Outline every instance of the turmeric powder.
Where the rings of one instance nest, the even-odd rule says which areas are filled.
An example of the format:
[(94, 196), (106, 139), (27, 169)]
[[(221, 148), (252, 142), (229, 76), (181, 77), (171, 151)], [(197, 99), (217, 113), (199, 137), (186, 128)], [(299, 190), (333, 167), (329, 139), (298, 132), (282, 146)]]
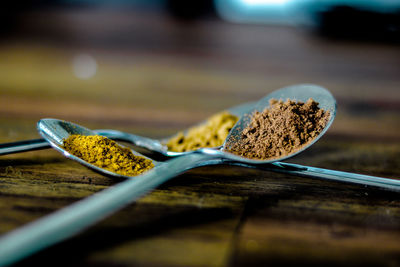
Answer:
[(237, 116), (233, 115), (226, 111), (214, 115), (207, 120), (204, 124), (190, 128), (186, 134), (184, 132), (180, 132), (174, 136), (166, 143), (168, 150), (178, 152), (182, 152), (194, 150), (205, 147), (216, 147), (221, 146), (224, 142), (228, 134), (232, 128), (238, 120)]
[(136, 176), (154, 167), (154, 165), (152, 161), (143, 157), (134, 155), (130, 149), (119, 146), (115, 141), (99, 135), (87, 136), (74, 134), (65, 139), (64, 140), (64, 147), (68, 152), (92, 164), (118, 174), (129, 176)]

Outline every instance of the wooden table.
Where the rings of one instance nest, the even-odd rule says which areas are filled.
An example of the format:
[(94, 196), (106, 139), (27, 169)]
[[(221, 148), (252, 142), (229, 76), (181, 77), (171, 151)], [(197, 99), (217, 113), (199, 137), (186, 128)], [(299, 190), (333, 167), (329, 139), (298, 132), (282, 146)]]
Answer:
[[(400, 80), (399, 47), (391, 44), (348, 42), (321, 38), (304, 29), (273, 26), (232, 25), (214, 19), (189, 23), (178, 22), (162, 14), (146, 14), (134, 12), (84, 9), (40, 11), (25, 14), (16, 33), (3, 38), (0, 45), (0, 143), (38, 138), (35, 125), (40, 118), (51, 117), (69, 120), (93, 129), (112, 128), (155, 138), (167, 136), (196, 123), (225, 108), (245, 102), (257, 100), (277, 88), (299, 83), (315, 83), (328, 88), (338, 100), (338, 116), (325, 137), (307, 151), (287, 161), (313, 166), (399, 179), (400, 175)], [(355, 265), (400, 266), (400, 194), (362, 186), (305, 178), (233, 166), (210, 166), (192, 170), (159, 187), (150, 194), (80, 234), (19, 262), (18, 266), (46, 265), (69, 266), (183, 266)], [(43, 150), (0, 157), (0, 235), (120, 182), (96, 174), (52, 150)], [(73, 59), (82, 54), (97, 61), (97, 72), (91, 79), (83, 80), (74, 76)]]

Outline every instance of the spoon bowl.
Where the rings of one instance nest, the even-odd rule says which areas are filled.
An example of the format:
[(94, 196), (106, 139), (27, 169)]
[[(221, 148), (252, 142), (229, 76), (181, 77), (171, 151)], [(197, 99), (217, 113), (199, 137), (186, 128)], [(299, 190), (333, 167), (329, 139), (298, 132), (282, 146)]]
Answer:
[[(49, 144), (55, 149), (60, 152), (66, 157), (79, 163), (91, 169), (96, 172), (104, 175), (117, 177), (120, 178), (126, 178), (127, 176), (112, 172), (106, 169), (99, 167), (84, 160), (65, 150), (64, 145), (64, 140), (68, 138), (71, 135), (75, 134), (87, 136), (98, 135), (98, 133), (82, 126), (74, 123), (56, 119), (43, 119), (38, 122), (38, 130), (41, 136), (48, 141)], [(159, 164), (163, 164), (159, 162), (151, 159), (139, 153), (134, 150), (131, 150), (133, 154), (143, 157), (152, 161), (155, 167)]]
[(332, 124), (336, 115), (336, 109), (337, 107), (335, 99), (329, 91), (320, 86), (303, 84), (305, 85), (298, 85), (286, 87), (275, 91), (269, 94), (256, 103), (253, 109), (245, 112), (237, 123), (230, 132), (225, 141), (224, 146), (224, 151), (228, 150), (233, 144), (238, 142), (244, 129), (250, 124), (251, 116), (255, 111), (262, 112), (265, 108), (269, 106), (270, 100), (274, 99), (286, 101), (288, 99), (298, 102), (306, 103), (309, 98), (310, 98), (319, 103), (319, 107), (329, 112), (330, 116), (323, 130), (319, 134), (319, 135), (303, 146), (299, 149), (287, 155), (277, 158), (263, 160), (255, 159), (249, 159), (226, 152), (226, 156), (233, 160), (239, 161), (250, 164), (262, 164), (285, 160), (303, 151), (311, 146), (323, 136)]

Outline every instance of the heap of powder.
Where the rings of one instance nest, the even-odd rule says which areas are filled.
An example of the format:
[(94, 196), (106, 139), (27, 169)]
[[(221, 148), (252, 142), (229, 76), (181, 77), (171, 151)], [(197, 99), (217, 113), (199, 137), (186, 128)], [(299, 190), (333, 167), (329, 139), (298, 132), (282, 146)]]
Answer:
[(238, 117), (229, 113), (227, 111), (216, 114), (208, 119), (204, 124), (190, 128), (186, 133), (180, 132), (169, 140), (166, 144), (169, 151), (181, 152), (190, 151), (205, 147), (216, 147), (221, 146), (224, 142), (228, 134), (237, 121)]
[(134, 155), (130, 149), (119, 146), (115, 141), (99, 135), (88, 136), (80, 135), (71, 135), (64, 140), (64, 148), (70, 153), (94, 165), (119, 174), (129, 176), (136, 176), (154, 167), (154, 165), (152, 161), (143, 157)]
[(262, 112), (256, 112), (252, 115), (250, 124), (244, 129), (241, 139), (228, 148), (228, 151), (241, 156), (254, 159), (270, 159), (283, 157), (297, 151), (317, 137), (324, 128), (329, 120), (330, 116), (330, 112), (319, 108), (319, 104), (310, 98), (306, 103), (293, 101), (289, 99), (285, 102), (274, 99), (270, 100), (270, 106)]

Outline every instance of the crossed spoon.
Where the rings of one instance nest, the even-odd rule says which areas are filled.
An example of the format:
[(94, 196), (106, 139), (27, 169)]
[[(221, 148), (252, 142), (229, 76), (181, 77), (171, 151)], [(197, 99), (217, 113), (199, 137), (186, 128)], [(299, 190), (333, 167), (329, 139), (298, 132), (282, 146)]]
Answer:
[[(72, 134), (89, 135), (96, 135), (97, 132), (69, 122), (53, 119), (43, 119), (38, 122), (38, 131), (51, 146), (68, 158), (74, 160), (95, 171), (103, 174), (127, 179), (117, 184), (26, 225), (7, 234), (0, 238), (0, 266), (11, 264), (42, 249), (72, 236), (136, 200), (166, 181), (190, 169), (206, 165), (224, 163), (287, 173), (366, 185), (370, 185), (400, 192), (400, 181), (391, 179), (317, 168), (287, 163), (279, 162), (303, 151), (313, 144), (325, 133), (332, 123), (336, 114), (336, 102), (332, 95), (324, 88), (313, 85), (297, 85), (284, 88), (273, 92), (259, 101), (250, 108), (245, 106), (231, 109), (232, 114), (241, 116), (239, 120), (230, 132), (222, 147), (214, 148), (202, 148), (195, 151), (179, 153), (169, 151), (157, 140), (127, 134), (116, 139), (130, 141), (137, 145), (173, 158), (165, 162), (160, 162), (153, 160), (154, 168), (136, 177), (130, 177), (114, 173), (91, 164), (71, 154), (64, 149), (62, 141)], [(323, 131), (313, 140), (299, 150), (284, 157), (265, 160), (257, 160), (242, 157), (228, 152), (230, 146), (240, 139), (242, 131), (250, 122), (250, 115), (256, 110), (262, 112), (269, 104), (269, 99), (288, 99), (306, 102), (310, 97), (319, 103), (321, 108), (330, 112), (331, 116)], [(109, 131), (107, 137), (112, 138), (122, 134), (117, 131)], [(134, 151), (136, 155), (141, 155)]]

